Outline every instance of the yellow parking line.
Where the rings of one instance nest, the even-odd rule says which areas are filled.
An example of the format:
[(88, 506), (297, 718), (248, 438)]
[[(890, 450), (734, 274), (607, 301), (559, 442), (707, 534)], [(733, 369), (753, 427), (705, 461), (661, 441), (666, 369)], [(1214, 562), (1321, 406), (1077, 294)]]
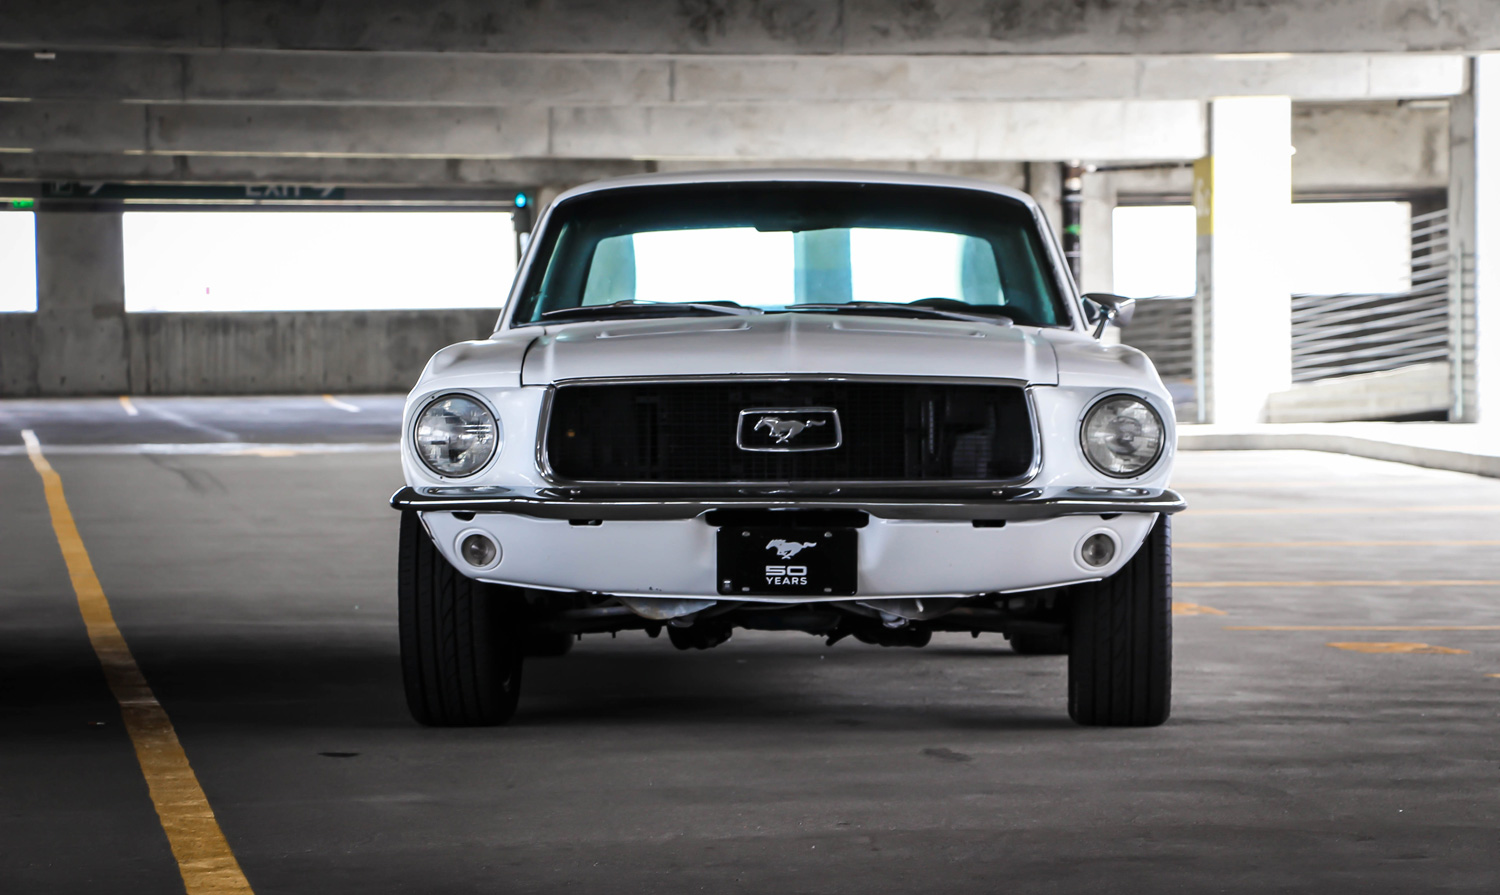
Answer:
[(132, 400), (129, 396), (123, 395), (119, 397), (119, 402), (126, 413), (130, 416), (135, 416), (139, 414), (139, 410), (134, 405)]
[(1420, 642), (1380, 642), (1359, 641), (1355, 642), (1330, 642), (1326, 646), (1348, 651), (1375, 654), (1431, 654), (1464, 655), (1470, 654), (1468, 650), (1433, 645)]
[(1500, 625), (1430, 625), (1426, 626), (1414, 625), (1381, 625), (1347, 626), (1291, 625), (1289, 626), (1225, 626), (1223, 630), (1238, 631), (1303, 632), (1393, 632), (1500, 631)]
[(1442, 506), (1370, 507), (1327, 507), (1195, 509), (1191, 513), (1195, 517), (1207, 515), (1334, 515), (1365, 514), (1396, 514), (1420, 512), (1491, 512), (1500, 511), (1500, 505), (1450, 505)]
[(1173, 582), (1174, 588), (1284, 588), (1307, 587), (1448, 587), (1471, 586), (1500, 586), (1500, 580), (1440, 579), (1428, 580), (1334, 580), (1312, 581), (1217, 581)]
[(253, 892), (220, 828), (165, 711), (155, 697), (114, 620), (110, 606), (94, 570), (65, 497), (61, 480), (45, 457), (33, 431), (21, 432), (32, 463), (41, 477), (52, 523), (89, 637), (109, 687), (117, 701), (156, 810), (189, 895)]
[(1274, 541), (1216, 542), (1173, 542), (1173, 548), (1208, 549), (1283, 548), (1322, 548), (1427, 546), (1500, 546), (1500, 540), (1371, 540), (1367, 541)]

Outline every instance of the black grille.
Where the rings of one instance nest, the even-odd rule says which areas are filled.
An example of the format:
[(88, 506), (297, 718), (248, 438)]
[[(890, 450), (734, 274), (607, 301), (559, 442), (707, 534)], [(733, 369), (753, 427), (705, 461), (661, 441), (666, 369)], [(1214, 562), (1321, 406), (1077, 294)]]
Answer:
[[(1021, 477), (1031, 465), (1034, 447), (1025, 392), (1019, 387), (969, 384), (801, 381), (783, 382), (731, 381), (725, 382), (593, 384), (559, 386), (555, 392), (546, 442), (547, 457), (554, 473), (564, 480), (606, 482), (687, 482), (692, 483), (808, 481), (1003, 480)], [(749, 408), (829, 407), (838, 411), (844, 437), (841, 448), (800, 452), (750, 452), (737, 447), (736, 432), (740, 412)]]

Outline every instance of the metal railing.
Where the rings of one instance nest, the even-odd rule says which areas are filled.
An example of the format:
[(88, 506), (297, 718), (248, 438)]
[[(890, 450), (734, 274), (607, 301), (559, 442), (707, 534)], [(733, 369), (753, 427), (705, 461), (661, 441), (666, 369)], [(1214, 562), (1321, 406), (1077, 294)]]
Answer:
[(1384, 294), (1302, 295), (1292, 297), (1292, 333), (1293, 381), (1297, 383), (1388, 370), (1449, 357), (1449, 247), (1447, 210), (1440, 210), (1412, 218), (1412, 289), (1406, 293)]
[(1193, 376), (1193, 297), (1163, 297), (1138, 300), (1132, 322), (1121, 334), (1121, 341), (1146, 353), (1164, 380), (1190, 380)]

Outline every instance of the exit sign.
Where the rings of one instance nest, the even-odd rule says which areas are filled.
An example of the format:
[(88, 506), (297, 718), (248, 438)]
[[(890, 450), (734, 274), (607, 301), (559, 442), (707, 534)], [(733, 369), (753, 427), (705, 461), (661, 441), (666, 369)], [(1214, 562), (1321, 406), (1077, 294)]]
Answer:
[(113, 183), (105, 182), (47, 182), (42, 185), (41, 198), (52, 200), (206, 203), (252, 203), (268, 201), (311, 202), (342, 201), (345, 193), (344, 187), (288, 184), (198, 185)]

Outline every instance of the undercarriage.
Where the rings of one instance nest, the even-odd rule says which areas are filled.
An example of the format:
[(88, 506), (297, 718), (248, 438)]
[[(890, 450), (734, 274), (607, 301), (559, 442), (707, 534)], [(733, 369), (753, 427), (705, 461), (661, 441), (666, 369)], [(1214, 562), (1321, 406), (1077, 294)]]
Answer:
[(665, 617), (682, 606), (641, 604), (680, 604), (688, 601), (659, 601), (526, 590), (529, 628), (540, 636), (562, 634), (573, 636), (641, 630), (654, 639), (666, 630), (673, 645), (681, 649), (707, 649), (727, 642), (735, 629), (802, 632), (824, 638), (830, 646), (848, 637), (873, 645), (922, 647), (929, 643), (934, 632), (994, 633), (1005, 636), (1060, 637), (1066, 633), (1068, 588), (1054, 588), (1022, 594), (988, 594), (967, 598), (887, 599), (810, 603), (772, 603), (725, 600), (692, 602), (710, 604), (690, 612)]

